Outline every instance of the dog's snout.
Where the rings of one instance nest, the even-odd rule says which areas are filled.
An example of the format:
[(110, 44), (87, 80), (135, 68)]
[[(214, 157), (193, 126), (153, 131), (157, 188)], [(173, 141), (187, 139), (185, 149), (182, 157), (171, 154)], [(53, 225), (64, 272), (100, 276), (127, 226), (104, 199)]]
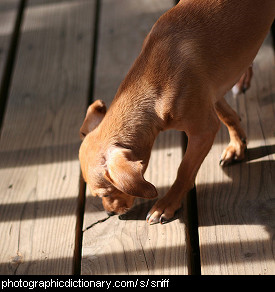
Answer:
[(118, 192), (117, 192), (108, 197), (102, 197), (102, 200), (103, 206), (106, 212), (109, 216), (118, 215), (120, 215), (126, 213), (133, 205), (135, 198), (136, 197), (131, 196)]

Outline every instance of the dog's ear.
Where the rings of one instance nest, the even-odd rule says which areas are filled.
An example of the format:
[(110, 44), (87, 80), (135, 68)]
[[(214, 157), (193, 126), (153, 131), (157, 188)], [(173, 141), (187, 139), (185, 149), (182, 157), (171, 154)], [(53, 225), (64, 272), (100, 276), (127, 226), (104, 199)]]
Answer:
[(136, 160), (131, 150), (123, 148), (118, 147), (112, 150), (107, 159), (106, 167), (104, 177), (118, 189), (122, 192), (132, 196), (146, 198), (153, 198), (157, 196), (157, 191), (155, 187), (150, 183), (145, 180), (143, 176), (142, 171), (143, 166), (141, 161)]
[(106, 113), (106, 107), (105, 103), (101, 100), (96, 100), (94, 103), (89, 106), (83, 123), (80, 129), (80, 138), (83, 140), (87, 134), (94, 130), (100, 123), (104, 117)]

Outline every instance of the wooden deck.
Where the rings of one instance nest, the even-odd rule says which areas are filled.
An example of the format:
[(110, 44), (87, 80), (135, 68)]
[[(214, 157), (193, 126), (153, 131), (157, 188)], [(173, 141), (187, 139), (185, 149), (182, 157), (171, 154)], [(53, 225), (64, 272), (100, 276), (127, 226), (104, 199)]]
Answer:
[[(275, 162), (275, 77), (274, 54), (269, 36), (266, 40), (255, 61), (252, 87), (246, 94), (234, 99), (229, 92), (227, 100), (239, 113), (248, 136), (247, 161), (224, 168), (219, 167), (219, 157), (229, 138), (225, 126), (220, 129), (211, 151), (205, 160), (197, 176), (195, 189), (183, 203), (174, 220), (167, 224), (148, 225), (145, 221), (146, 214), (154, 201), (138, 200), (133, 209), (127, 215), (107, 217), (100, 201), (90, 196), (80, 178), (80, 167), (78, 159), (79, 140), (78, 131), (82, 123), (88, 103), (100, 97), (109, 105), (120, 83), (139, 52), (144, 38), (160, 15), (174, 5), (174, 0), (4, 0), (0, 0), (0, 106), (1, 120), (0, 161), (0, 274), (80, 274), (84, 275), (107, 274), (143, 274), (156, 275), (165, 274), (176, 275), (201, 274), (206, 275), (275, 274)], [(164, 194), (172, 183), (183, 155), (186, 141), (180, 132), (168, 131), (159, 136), (154, 146), (146, 178), (156, 186), (160, 195)]]

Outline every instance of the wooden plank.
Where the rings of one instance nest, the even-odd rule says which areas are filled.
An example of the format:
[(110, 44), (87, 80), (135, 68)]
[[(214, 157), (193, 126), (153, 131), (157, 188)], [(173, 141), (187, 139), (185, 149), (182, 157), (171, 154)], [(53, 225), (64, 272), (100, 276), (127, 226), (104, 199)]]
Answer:
[(0, 146), (0, 220), (0, 274), (72, 274), (75, 237), (77, 200), (79, 189), (79, 179), (80, 171), (78, 158), (79, 138), (78, 132), (86, 110), (86, 104), (89, 82), (94, 2), (89, 0), (65, 1), (29, 0), (25, 12), (20, 44), (3, 127)]
[(274, 121), (275, 113), (275, 79), (274, 54), (269, 37), (263, 45), (256, 58), (254, 65), (254, 76), (251, 89), (245, 95), (239, 96), (236, 100), (229, 94), (227, 98), (232, 107), (240, 113), (243, 125), (248, 137), (248, 144), (247, 161), (223, 168), (219, 167), (219, 157), (229, 140), (226, 128), (223, 126), (216, 139), (214, 146), (202, 166), (197, 177), (197, 192), (201, 265), (202, 274), (275, 274), (274, 248), (275, 208), (275, 166), (274, 162), (275, 156), (275, 125)]
[[(186, 251), (185, 224), (182, 209), (178, 212), (176, 220), (164, 225), (149, 225), (145, 221), (146, 215), (154, 202), (146, 200), (136, 200), (136, 204), (128, 214), (120, 217), (114, 216), (103, 222), (97, 222), (107, 217), (100, 200), (89, 196), (86, 200), (86, 207), (84, 221), (84, 225), (82, 257), (82, 274), (188, 274)], [(102, 2), (97, 67), (94, 99), (101, 98), (109, 105), (114, 96), (119, 85), (140, 51), (143, 40), (159, 16), (173, 6), (173, 1), (161, 0), (144, 0), (140, 1), (130, 0), (104, 0)], [(177, 170), (182, 157), (181, 135), (171, 130), (161, 134), (155, 143), (148, 169), (145, 177), (156, 186), (160, 195), (164, 195), (175, 179)]]

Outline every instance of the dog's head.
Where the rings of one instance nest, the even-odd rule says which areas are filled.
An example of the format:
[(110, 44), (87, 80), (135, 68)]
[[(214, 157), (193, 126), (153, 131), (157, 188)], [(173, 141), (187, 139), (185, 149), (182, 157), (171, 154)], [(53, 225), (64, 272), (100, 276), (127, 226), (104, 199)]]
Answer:
[(88, 185), (92, 195), (101, 197), (104, 208), (109, 213), (123, 214), (131, 208), (134, 202), (135, 197), (149, 198), (153, 198), (157, 196), (157, 192), (154, 186), (143, 178), (143, 174), (146, 167), (141, 160), (137, 158), (131, 149), (127, 149), (121, 146), (111, 145), (104, 134), (107, 130), (99, 126), (106, 113), (106, 106), (102, 101), (97, 100), (89, 107), (83, 124), (80, 129), (80, 136), (83, 140), (80, 148), (79, 155), (83, 177)]

